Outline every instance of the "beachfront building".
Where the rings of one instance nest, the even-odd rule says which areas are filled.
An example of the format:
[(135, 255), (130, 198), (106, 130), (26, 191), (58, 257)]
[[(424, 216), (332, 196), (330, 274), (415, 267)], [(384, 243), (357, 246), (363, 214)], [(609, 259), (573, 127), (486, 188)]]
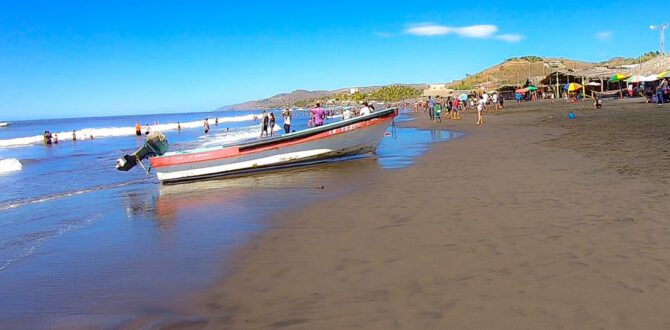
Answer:
[(576, 69), (562, 68), (564, 69), (555, 69), (542, 79), (541, 83), (546, 86), (550, 91), (554, 92), (559, 91), (558, 95), (562, 95), (564, 86), (571, 83), (578, 83), (585, 87), (585, 96), (591, 96), (595, 93), (601, 93), (605, 96), (615, 96), (621, 93), (621, 90), (626, 88), (626, 83), (610, 82), (610, 77), (616, 74), (622, 74), (628, 76), (636, 75), (643, 76), (654, 76), (664, 71), (670, 70), (670, 57), (666, 56), (665, 58), (658, 57), (648, 61), (640, 63), (628, 65), (621, 65), (613, 67), (599, 66), (590, 68)]
[(441, 83), (439, 84), (430, 84), (428, 88), (424, 90), (422, 96), (426, 97), (430, 96), (437, 97), (435, 96), (445, 97), (450, 96), (453, 94), (454, 90), (447, 87), (447, 84)]
[(350, 88), (350, 94), (352, 95), (360, 92), (360, 89), (358, 88)]

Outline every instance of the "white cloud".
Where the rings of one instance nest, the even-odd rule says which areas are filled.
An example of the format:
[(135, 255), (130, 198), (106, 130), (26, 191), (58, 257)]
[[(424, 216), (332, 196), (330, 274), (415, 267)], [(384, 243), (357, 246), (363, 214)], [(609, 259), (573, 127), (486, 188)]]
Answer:
[(427, 23), (413, 25), (405, 29), (404, 33), (416, 36), (427, 37), (440, 36), (452, 34), (467, 38), (493, 38), (508, 42), (517, 42), (523, 39), (523, 36), (516, 34), (509, 34), (495, 35), (498, 31), (498, 27), (494, 25), (476, 25), (461, 27), (453, 27)]
[(420, 24), (422, 25), (417, 25), (406, 29), (405, 32), (409, 34), (420, 36), (432, 36), (445, 35), (453, 32), (453, 28), (445, 26), (429, 24)]
[(514, 34), (503, 34), (495, 36), (496, 39), (508, 42), (515, 43), (520, 41), (524, 38), (523, 37), (522, 35)]
[(602, 41), (609, 41), (612, 39), (613, 33), (610, 31), (602, 31), (597, 33), (596, 32), (595, 37), (596, 39)]
[(455, 33), (463, 37), (478, 38), (486, 38), (490, 37), (495, 34), (498, 30), (497, 26), (491, 25), (473, 25), (475, 26), (470, 26), (453, 29)]

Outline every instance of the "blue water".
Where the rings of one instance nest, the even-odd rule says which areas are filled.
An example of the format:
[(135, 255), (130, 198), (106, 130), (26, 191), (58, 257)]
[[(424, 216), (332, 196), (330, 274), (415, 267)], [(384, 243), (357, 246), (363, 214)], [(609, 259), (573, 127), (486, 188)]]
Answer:
[[(169, 314), (179, 309), (179, 298), (203, 289), (226, 270), (221, 257), (268, 224), (263, 220), (270, 215), (342, 193), (344, 187), (360, 185), (361, 177), (371, 177), (383, 171), (408, 166), (434, 142), (447, 140), (458, 135), (447, 131), (425, 131), (408, 128), (389, 129), (376, 155), (348, 161), (294, 169), (230, 180), (217, 180), (162, 187), (153, 176), (147, 177), (140, 169), (121, 173), (114, 169), (115, 160), (122, 154), (134, 151), (144, 142), (131, 134), (73, 142), (62, 137), (59, 145), (27, 144), (0, 148), (0, 159), (17, 159), (24, 165), (21, 170), (0, 174), (0, 321), (0, 325), (21, 325), (28, 321), (36, 325), (75, 325), (112, 326), (142, 315)], [(166, 131), (172, 149), (180, 149), (255, 137), (258, 130), (258, 121), (241, 119), (260, 112), (237, 112), (158, 115), (16, 122), (6, 129), (0, 129), (0, 141), (35, 136), (46, 130), (61, 132), (90, 128), (101, 134), (122, 126), (132, 127), (137, 120), (143, 123), (196, 123), (197, 127)], [(210, 119), (211, 132), (205, 135), (199, 123), (206, 117), (213, 118), (218, 116), (221, 122), (217, 127)], [(293, 126), (296, 130), (307, 128), (307, 117), (293, 116)]]

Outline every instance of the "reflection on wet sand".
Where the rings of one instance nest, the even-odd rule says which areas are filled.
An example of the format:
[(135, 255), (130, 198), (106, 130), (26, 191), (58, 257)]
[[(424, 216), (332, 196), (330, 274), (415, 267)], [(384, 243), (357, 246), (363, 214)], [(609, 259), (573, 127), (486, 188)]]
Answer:
[[(365, 157), (343, 162), (333, 162), (311, 166), (287, 169), (241, 177), (199, 181), (174, 185), (164, 185), (160, 187), (159, 194), (153, 201), (154, 205), (155, 219), (159, 227), (172, 227), (177, 219), (193, 220), (193, 214), (213, 212), (219, 215), (225, 214), (228, 209), (245, 205), (248, 212), (255, 212), (259, 209), (286, 209), (298, 206), (313, 196), (322, 196), (326, 194), (337, 194), (353, 189), (371, 175), (379, 172), (379, 164), (374, 157)], [(334, 182), (340, 188), (333, 190)]]

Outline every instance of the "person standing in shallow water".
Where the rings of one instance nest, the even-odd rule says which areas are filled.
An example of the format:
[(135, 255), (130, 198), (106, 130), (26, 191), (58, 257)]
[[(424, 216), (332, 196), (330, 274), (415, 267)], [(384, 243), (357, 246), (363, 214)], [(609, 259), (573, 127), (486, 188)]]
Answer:
[[(72, 132), (72, 141), (77, 141), (76, 131), (74, 129)], [(141, 132), (140, 133), (141, 135)]]
[(284, 128), (285, 134), (286, 134), (290, 133), (291, 121), (291, 115), (290, 110), (291, 109), (287, 108), (283, 111), (282, 116), (284, 123)]
[(313, 116), (313, 124), (315, 127), (322, 126), (324, 123), (325, 109), (321, 108), (320, 103), (316, 103), (316, 107), (309, 110), (310, 114), (314, 115)]
[(141, 126), (139, 122), (137, 122), (135, 126), (135, 131), (137, 136), (141, 136), (142, 134), (141, 130)]
[(204, 131), (206, 135), (208, 133), (210, 129), (208, 121), (208, 118), (205, 118), (203, 125), (204, 127)]
[(270, 131), (270, 136), (272, 136), (274, 135), (275, 117), (272, 111), (271, 113), (270, 111), (269, 116), (269, 122), (268, 127)]
[(261, 130), (260, 137), (258, 138), (262, 138), (264, 133), (265, 133), (267, 138), (268, 134), (268, 129), (269, 119), (267, 114), (264, 110), (262, 113), (261, 122)]

